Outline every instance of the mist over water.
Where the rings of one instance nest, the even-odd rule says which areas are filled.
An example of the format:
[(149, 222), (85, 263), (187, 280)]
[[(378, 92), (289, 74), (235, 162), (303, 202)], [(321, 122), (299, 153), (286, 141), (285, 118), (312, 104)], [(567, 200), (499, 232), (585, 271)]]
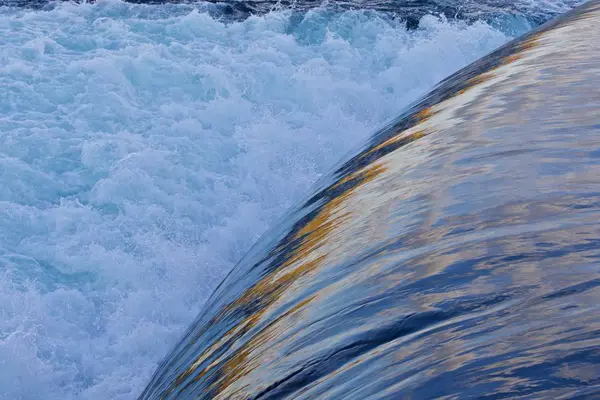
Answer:
[[(160, 361), (178, 339), (217, 284), (267, 228), (307, 191), (317, 178), (352, 147), (449, 74), (531, 28), (526, 17), (475, 21), (449, 20), (432, 15), (420, 16), (418, 29), (407, 30), (405, 22), (376, 11), (333, 11), (324, 6), (300, 14), (284, 9), (229, 22), (210, 13), (210, 5), (194, 4), (136, 5), (114, 0), (89, 4), (58, 3), (45, 10), (0, 6), (0, 233), (0, 399), (131, 399), (136, 397)], [(540, 2), (535, 7), (568, 8), (569, 4)]]

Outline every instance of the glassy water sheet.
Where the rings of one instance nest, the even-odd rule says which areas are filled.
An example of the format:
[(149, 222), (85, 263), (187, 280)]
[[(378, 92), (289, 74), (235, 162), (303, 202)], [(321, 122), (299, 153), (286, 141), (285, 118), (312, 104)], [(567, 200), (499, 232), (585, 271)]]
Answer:
[(261, 239), (219, 287), (186, 335), (157, 371), (141, 398), (267, 399), (282, 398), (380, 399), (389, 398), (598, 398), (600, 394), (600, 224), (600, 2), (592, 1), (559, 19), (511, 43), (446, 79), (422, 100), (382, 130), (318, 184), (315, 192)]

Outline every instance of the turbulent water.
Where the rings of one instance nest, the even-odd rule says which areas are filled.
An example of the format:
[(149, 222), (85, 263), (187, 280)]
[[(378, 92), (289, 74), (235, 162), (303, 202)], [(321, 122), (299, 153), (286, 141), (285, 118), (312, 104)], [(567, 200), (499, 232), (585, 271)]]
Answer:
[(316, 179), (354, 145), (444, 77), (577, 2), (543, 1), (504, 5), (493, 2), (466, 2), (459, 11), (441, 1), (414, 5), (374, 2), (289, 8), (261, 3), (234, 4), (210, 3), (146, 5), (104, 0), (91, 4), (57, 3), (0, 3), (0, 106), (0, 399), (134, 399), (222, 278), (257, 239), (296, 200), (304, 195)]

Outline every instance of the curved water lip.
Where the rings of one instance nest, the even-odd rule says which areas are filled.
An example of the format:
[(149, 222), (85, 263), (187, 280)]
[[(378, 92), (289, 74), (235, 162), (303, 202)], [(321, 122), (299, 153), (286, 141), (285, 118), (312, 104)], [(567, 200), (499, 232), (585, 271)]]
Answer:
[(600, 86), (600, 1), (592, 1), (510, 43), (444, 80), (428, 95), (379, 132), (315, 186), (314, 192), (256, 244), (218, 289), (180, 343), (165, 360), (139, 398), (146, 399), (171, 398), (330, 398), (334, 399), (395, 398), (567, 398), (600, 396), (600, 286), (598, 261), (600, 257)]

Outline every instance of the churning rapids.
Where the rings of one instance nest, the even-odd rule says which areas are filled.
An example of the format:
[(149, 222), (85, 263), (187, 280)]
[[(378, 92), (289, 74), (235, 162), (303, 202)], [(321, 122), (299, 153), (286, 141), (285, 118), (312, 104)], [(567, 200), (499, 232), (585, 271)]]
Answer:
[[(341, 157), (427, 92), (440, 80), (543, 22), (581, 3), (577, 1), (475, 2), (348, 2), (332, 4), (248, 2), (135, 4), (113, 0), (102, 0), (91, 4), (0, 1), (0, 399), (134, 399), (143, 391), (162, 360), (170, 353), (217, 286), (268, 228), (285, 215)], [(395, 368), (407, 368), (417, 383), (420, 376), (464, 367), (475, 353), (489, 351), (485, 338), (502, 327), (496, 346), (510, 346), (514, 337), (531, 335), (531, 354), (547, 351), (562, 357), (561, 348), (574, 342), (582, 345), (568, 364), (500, 351), (497, 359), (476, 366), (482, 370), (513, 361), (518, 368), (529, 368), (531, 375), (549, 374), (566, 386), (584, 378), (597, 385), (597, 321), (583, 321), (596, 314), (597, 227), (576, 219), (596, 215), (595, 139), (590, 133), (579, 148), (575, 131), (556, 142), (533, 135), (530, 141), (493, 130), (488, 137), (427, 136), (401, 156), (408, 174), (402, 184), (402, 206), (388, 223), (384, 212), (370, 233), (380, 240), (390, 227), (406, 234), (392, 246), (411, 250), (398, 256), (397, 267), (380, 276), (382, 286), (399, 285), (388, 294), (398, 309), (377, 308), (383, 301), (371, 292), (365, 313), (392, 312), (406, 321), (389, 329), (405, 329), (408, 334), (437, 330), (446, 340), (412, 339), (402, 344), (411, 357), (397, 355)], [(323, 338), (334, 335), (336, 318), (357, 318), (345, 334), (360, 335), (361, 308), (347, 308), (322, 325)], [(312, 290), (355, 284), (365, 277), (333, 269)], [(572, 320), (548, 320), (546, 325), (519, 319), (510, 311), (525, 308), (542, 319), (562, 307)], [(562, 187), (555, 197), (533, 199), (527, 195), (551, 181), (560, 184), (565, 176), (573, 176), (574, 187)], [(457, 388), (457, 375), (448, 374), (429, 386)], [(568, 332), (562, 341), (543, 344), (549, 328)], [(263, 300), (281, 306), (270, 292), (241, 313), (257, 312)], [(425, 164), (426, 160), (452, 147), (456, 158)], [(317, 336), (297, 345), (307, 351), (324, 350)], [(479, 393), (501, 387), (507, 378), (499, 373)], [(260, 278), (254, 270), (239, 278), (240, 289)], [(269, 315), (256, 315), (254, 330), (261, 330)], [(547, 140), (547, 151), (536, 157), (539, 141)], [(427, 353), (437, 356), (438, 363), (427, 364)], [(212, 307), (233, 299), (223, 295)], [(494, 171), (494, 180), (484, 180), (486, 171)], [(502, 100), (485, 106), (506, 108)], [(585, 103), (572, 103), (573, 110), (587, 107)], [(378, 350), (366, 343), (362, 353)], [(568, 92), (552, 94), (568, 101)], [(589, 213), (560, 216), (574, 210)]]

